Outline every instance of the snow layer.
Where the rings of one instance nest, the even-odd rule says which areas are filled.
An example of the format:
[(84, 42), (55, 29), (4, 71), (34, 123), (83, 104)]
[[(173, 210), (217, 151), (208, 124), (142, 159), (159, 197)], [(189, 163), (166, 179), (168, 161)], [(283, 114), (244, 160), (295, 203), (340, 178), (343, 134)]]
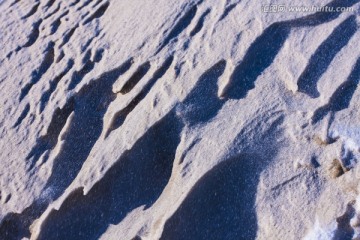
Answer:
[(353, 7), (353, 12), (296, 12), (266, 13), (261, 10), (263, 5), (284, 3), (279, 1), (223, 0), (159, 0), (155, 1), (77, 0), (0, 0), (0, 86), (1, 92), (0, 113), (0, 239), (290, 239), (349, 239), (360, 237), (359, 167), (360, 127), (359, 99), (360, 61), (359, 0), (307, 1), (293, 0), (292, 6), (330, 6)]

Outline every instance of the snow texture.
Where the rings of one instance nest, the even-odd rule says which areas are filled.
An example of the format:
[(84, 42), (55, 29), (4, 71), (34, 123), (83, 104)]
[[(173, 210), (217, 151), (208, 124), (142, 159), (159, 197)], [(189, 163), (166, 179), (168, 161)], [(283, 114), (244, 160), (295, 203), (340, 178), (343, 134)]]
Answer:
[(27, 239), (75, 239), (79, 240), (106, 239), (136, 240), (239, 239), (360, 239), (360, 89), (360, 39), (359, 24), (360, 0), (292, 0), (292, 6), (311, 6), (352, 7), (355, 11), (341, 12), (288, 12), (266, 13), (261, 10), (265, 4), (284, 4), (280, 1), (241, 0), (123, 0), (0, 0), (0, 160), (0, 240)]

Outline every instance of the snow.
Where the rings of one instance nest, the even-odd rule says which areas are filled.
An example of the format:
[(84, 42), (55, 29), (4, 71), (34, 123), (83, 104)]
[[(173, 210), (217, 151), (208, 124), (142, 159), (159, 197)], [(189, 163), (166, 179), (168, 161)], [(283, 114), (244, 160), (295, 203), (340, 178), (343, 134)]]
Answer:
[(265, 13), (260, 10), (266, 4), (284, 4), (280, 1), (223, 0), (160, 0), (156, 1), (76, 0), (68, 1), (0, 0), (0, 92), (0, 160), (0, 239), (255, 239), (332, 239), (358, 236), (360, 132), (359, 93), (360, 67), (358, 0), (330, 1), (311, 0), (290, 2), (294, 6), (317, 6), (330, 5), (354, 7), (355, 11), (336, 13), (283, 12)]

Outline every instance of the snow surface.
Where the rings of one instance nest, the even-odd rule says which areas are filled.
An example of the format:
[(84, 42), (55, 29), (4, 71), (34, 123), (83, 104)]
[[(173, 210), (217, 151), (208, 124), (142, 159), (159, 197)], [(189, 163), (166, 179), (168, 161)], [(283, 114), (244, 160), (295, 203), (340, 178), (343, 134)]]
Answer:
[(292, 0), (291, 6), (332, 6), (353, 7), (354, 11), (338, 13), (322, 12), (296, 12), (264, 13), (261, 9), (266, 4), (285, 4), (276, 0), (184, 0), (130, 1), (102, 0), (0, 0), (0, 110), (0, 239), (229, 239), (360, 239), (360, 165), (360, 127), (359, 89), (360, 73), (359, 24), (360, 0)]

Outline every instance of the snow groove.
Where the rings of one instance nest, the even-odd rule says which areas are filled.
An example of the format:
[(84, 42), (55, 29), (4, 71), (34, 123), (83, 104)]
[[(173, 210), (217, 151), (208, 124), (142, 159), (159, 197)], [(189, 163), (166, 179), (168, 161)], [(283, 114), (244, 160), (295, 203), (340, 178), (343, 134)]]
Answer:
[(355, 15), (349, 17), (338, 26), (334, 30), (330, 35), (318, 48), (312, 56), (306, 68), (299, 78), (298, 83), (298, 91), (306, 94), (313, 98), (318, 97), (320, 95), (317, 89), (317, 83), (320, 78), (329, 66), (331, 62), (339, 51), (349, 42), (351, 38), (356, 32), (358, 28)]
[(40, 4), (40, 2), (37, 2), (33, 7), (27, 14), (22, 17), (22, 19), (24, 19), (28, 18), (36, 13)]
[(41, 78), (48, 70), (54, 62), (54, 43), (50, 42), (48, 45), (47, 49), (44, 51), (46, 52), (44, 56), (43, 60), (38, 69), (32, 72), (32, 76), (30, 82), (25, 85), (21, 90), (19, 98), (19, 101), (22, 101), (24, 97), (28, 94), (31, 89)]
[(160, 68), (155, 72), (153, 76), (146, 84), (143, 88), (133, 99), (125, 108), (118, 112), (114, 114), (113, 119), (112, 117), (112, 122), (109, 127), (105, 134), (105, 138), (106, 137), (113, 131), (119, 128), (124, 122), (127, 117), (135, 108), (146, 96), (158, 79), (162, 78), (166, 73), (172, 64), (174, 58), (175, 57), (171, 56), (166, 59), (166, 60)]
[[(48, 187), (52, 187), (56, 186), (59, 192), (58, 194), (69, 185), (78, 172), (93, 146), (100, 135), (103, 127), (103, 117), (109, 105), (114, 99), (112, 91), (112, 86), (116, 79), (130, 68), (132, 61), (131, 59), (115, 69), (105, 73), (88, 85), (84, 86), (74, 97), (74, 105), (73, 109), (74, 115), (72, 120), (67, 130), (67, 133), (62, 146), (62, 150), (55, 158), (52, 174), (49, 179), (47, 185)], [(65, 173), (66, 170), (66, 178), (60, 183), (58, 181)], [(80, 143), (82, 147), (81, 150), (77, 147)], [(70, 171), (67, 170), (70, 166)]]
[(76, 5), (81, 1), (79, 0), (74, 0), (69, 6), (71, 7)]
[[(341, 12), (318, 12), (311, 15), (297, 19), (273, 23), (253, 42), (247, 51), (243, 59), (235, 69), (231, 76), (228, 84), (223, 91), (223, 97), (234, 99), (241, 99), (247, 96), (248, 92), (255, 87), (255, 81), (260, 74), (271, 65), (273, 61), (281, 49), (289, 34), (292, 28), (315, 26), (328, 22), (339, 16)], [(329, 55), (325, 57), (324, 65), (328, 65), (335, 55), (342, 47), (346, 45), (350, 37), (357, 31), (357, 25), (355, 20), (355, 16), (351, 16), (339, 26), (324, 44), (313, 56), (312, 61), (318, 61), (327, 51), (331, 50)], [(349, 7), (360, 1), (360, 0), (347, 0), (345, 1), (335, 0), (327, 5), (329, 7), (334, 6)], [(312, 62), (309, 66), (310, 70), (306, 70), (311, 74), (315, 74), (315, 78), (324, 71), (322, 66), (319, 70), (315, 63), (315, 66)], [(309, 79), (304, 76), (300, 81), (299, 88), (302, 92), (306, 85), (303, 83)], [(336, 46), (337, 40), (341, 43)], [(273, 43), (269, 47), (269, 42)], [(342, 30), (345, 25), (347, 28)], [(309, 91), (305, 92), (311, 95)], [(345, 34), (344, 38), (341, 34)]]
[(231, 4), (227, 6), (226, 7), (222, 15), (220, 16), (219, 21), (219, 22), (225, 19), (232, 10), (236, 7), (238, 3), (235, 3)]
[(15, 128), (21, 124), (24, 119), (25, 119), (29, 112), (30, 108), (30, 104), (28, 103), (23, 110), (21, 114), (17, 120), (13, 127)]
[(9, 6), (12, 7), (21, 1), (22, 0), (16, 0)]
[(185, 123), (191, 126), (197, 124), (206, 122), (213, 118), (221, 108), (226, 101), (218, 98), (218, 85), (217, 85), (219, 77), (223, 74), (226, 66), (226, 62), (223, 58), (206, 71), (201, 76), (192, 90), (178, 108), (178, 110)]
[[(218, 164), (201, 177), (191, 189), (186, 198), (176, 210), (176, 211), (166, 222), (160, 239), (165, 240), (170, 239), (174, 240), (193, 239), (206, 239), (210, 236), (214, 239), (255, 239), (257, 227), (256, 198), (256, 190), (250, 186), (256, 186), (260, 180), (260, 174), (276, 153), (276, 147), (272, 140), (271, 136), (279, 133), (284, 120), (283, 115), (276, 118), (267, 120), (267, 129), (264, 134), (257, 139), (258, 143), (262, 142), (266, 142), (269, 150), (266, 154), (257, 148), (246, 149), (241, 153), (227, 159)], [(245, 135), (241, 131), (238, 135)]]
[(59, 2), (59, 3), (55, 10), (48, 14), (48, 15), (44, 17), (44, 19), (48, 19), (49, 18), (55, 14), (59, 11), (61, 6), (61, 2)]
[[(100, 77), (81, 89), (79, 93), (69, 99), (64, 107), (56, 109), (54, 113), (46, 135), (40, 137), (36, 145), (28, 155), (29, 169), (33, 169), (39, 160), (43, 160), (41, 164), (48, 159), (50, 151), (56, 146), (59, 135), (72, 112), (74, 116), (71, 122), (65, 138), (65, 143), (62, 147), (62, 151), (55, 157), (52, 173), (46, 185), (45, 189), (51, 189), (51, 194), (44, 199), (40, 198), (22, 212), (18, 214), (14, 213), (7, 215), (0, 226), (0, 239), (5, 239), (14, 240), (25, 237), (30, 237), (29, 227), (45, 210), (50, 202), (58, 198), (72, 181), (76, 175), (96, 140), (100, 135), (102, 127), (102, 119), (107, 107), (113, 99), (112, 89), (112, 85), (120, 75), (124, 74), (131, 66), (133, 61), (131, 58), (118, 67), (101, 75)], [(85, 152), (79, 153), (79, 145), (83, 146)], [(104, 107), (99, 108), (100, 104)], [(44, 155), (42, 159), (39, 158)]]
[(180, 141), (180, 134), (182, 127), (181, 122), (176, 118), (175, 113), (171, 112), (148, 130), (135, 144), (131, 149), (125, 152), (107, 172), (103, 178), (97, 183), (94, 186), (87, 195), (83, 195), (82, 189), (79, 189), (69, 195), (58, 211), (52, 211), (43, 224), (42, 230), (38, 239), (77, 239), (80, 231), (84, 239), (98, 239), (110, 224), (117, 224), (124, 218), (129, 211), (142, 205), (146, 205), (146, 208), (150, 207), (160, 195), (169, 180), (170, 176), (176, 149)]
[[(63, 108), (57, 108), (54, 113), (50, 124), (47, 130), (47, 133), (39, 138), (36, 145), (34, 147), (30, 152), (27, 157), (29, 167), (30, 171), (35, 165), (42, 155), (49, 150), (54, 148), (58, 141), (58, 137), (61, 131), (65, 125), (67, 120), (72, 112), (74, 111), (74, 98), (70, 98), (66, 104)], [(48, 155), (46, 155), (43, 161), (47, 161)]]
[(95, 60), (91, 60), (91, 50), (90, 50), (86, 53), (84, 59), (83, 57), (83, 62), (85, 62), (84, 66), (78, 71), (75, 71), (72, 76), (70, 82), (68, 86), (68, 90), (71, 90), (75, 88), (82, 80), (87, 74), (93, 70), (96, 64), (97, 63), (101, 61), (103, 55), (103, 51), (104, 50), (100, 49), (96, 51), (94, 59)]
[[(83, 9), (83, 8), (88, 6), (93, 0), (88, 0), (84, 2), (83, 5), (81, 5), (78, 9), (77, 7), (77, 11), (79, 11)], [(76, 4), (75, 5), (81, 0), (76, 1), (78, 2), (75, 1)]]
[(134, 74), (130, 77), (128, 81), (127, 81), (119, 92), (122, 94), (126, 94), (130, 92), (137, 84), (147, 73), (149, 70), (151, 66), (150, 62), (147, 61), (140, 66), (138, 68)]
[(23, 48), (26, 48), (31, 46), (35, 43), (38, 38), (40, 33), (39, 29), (41, 24), (43, 20), (41, 19), (39, 20), (33, 24), (33, 27), (31, 32), (29, 36), (28, 35), (28, 40), (23, 46)]
[(50, 36), (51, 34), (52, 36), (55, 32), (56, 34), (56, 32), (61, 24), (61, 19), (69, 13), (69, 10), (66, 11), (62, 14), (52, 23), (50, 28), (51, 28)]
[[(269, 27), (252, 43), (243, 59), (235, 69), (231, 76), (228, 84), (223, 92), (223, 97), (234, 99), (241, 99), (245, 97), (249, 91), (255, 87), (255, 82), (258, 76), (267, 68), (271, 65), (274, 59), (279, 52), (288, 36), (290, 32), (290, 28), (286, 24), (278, 23), (274, 23)], [(273, 43), (269, 46), (269, 42)]]
[(45, 91), (41, 97), (40, 102), (40, 111), (41, 113), (44, 109), (49, 100), (51, 95), (55, 90), (58, 84), (65, 75), (71, 70), (74, 65), (74, 62), (71, 58), (68, 62), (66, 67), (63, 72), (62, 72), (51, 81), (48, 90)]
[(209, 7), (201, 16), (198, 22), (194, 28), (190, 33), (191, 38), (192, 37), (196, 35), (203, 27), (205, 19), (207, 16), (211, 11), (211, 10)]
[(197, 5), (194, 5), (180, 18), (170, 32), (169, 32), (160, 45), (157, 51), (158, 54), (164, 47), (170, 43), (170, 41), (174, 39), (180, 35), (191, 23), (196, 14), (197, 10)]
[(51, 6), (52, 8), (52, 6), (55, 2), (57, 0), (49, 0), (46, 4), (45, 6), (48, 10)]
[(60, 49), (71, 40), (71, 38), (73, 35), (75, 31), (78, 27), (78, 25), (77, 25), (71, 29), (66, 33), (63, 36), (63, 40), (61, 44), (59, 45), (59, 49)]
[(356, 63), (352, 71), (347, 80), (340, 85), (333, 94), (330, 98), (327, 104), (317, 109), (314, 113), (312, 120), (312, 124), (315, 124), (325, 117), (329, 112), (334, 113), (348, 108), (351, 101), (352, 97), (356, 90), (358, 86), (360, 79), (360, 57)]
[(83, 25), (85, 25), (98, 18), (100, 18), (104, 15), (110, 4), (110, 2), (108, 1), (106, 2), (102, 5), (91, 15), (84, 21)]

